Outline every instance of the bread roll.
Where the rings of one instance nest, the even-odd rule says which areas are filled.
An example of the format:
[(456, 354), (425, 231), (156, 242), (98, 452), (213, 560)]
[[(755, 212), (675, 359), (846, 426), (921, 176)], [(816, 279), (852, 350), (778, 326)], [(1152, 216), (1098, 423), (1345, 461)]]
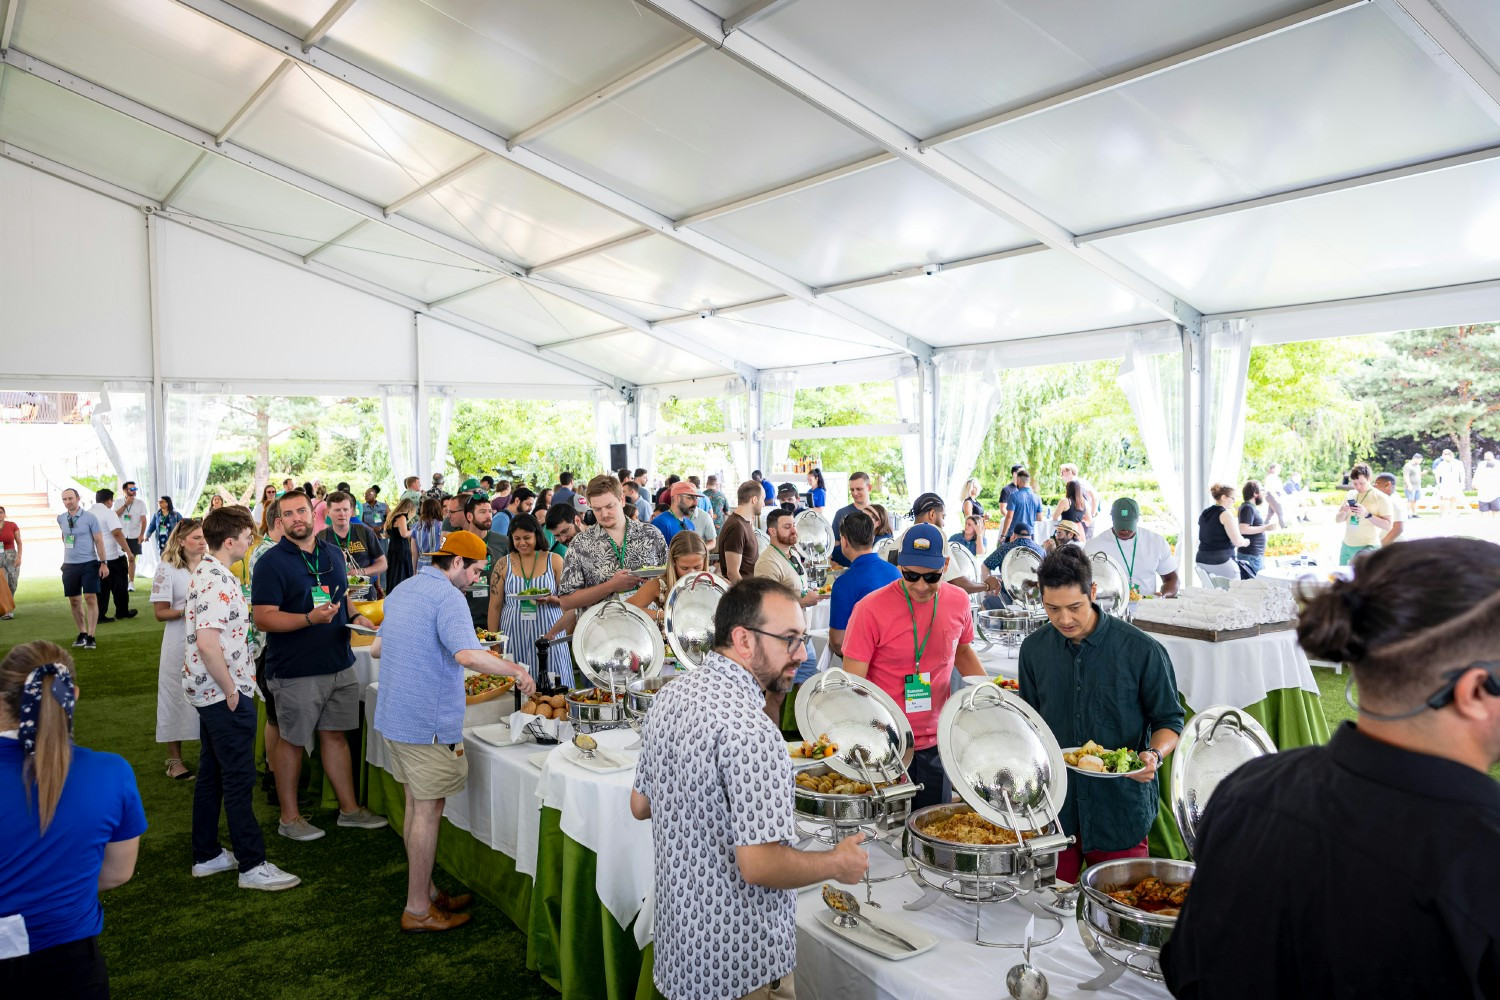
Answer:
[(537, 707), (535, 703), (528, 700), (525, 704), (523, 704), (520, 710), (523, 714), (533, 715), (537, 715)]
[(550, 695), (544, 700), (554, 709), (566, 709), (565, 695)]
[(1082, 770), (1103, 773), (1107, 770), (1104, 763), (1100, 758), (1091, 754), (1084, 754), (1079, 757), (1077, 766)]

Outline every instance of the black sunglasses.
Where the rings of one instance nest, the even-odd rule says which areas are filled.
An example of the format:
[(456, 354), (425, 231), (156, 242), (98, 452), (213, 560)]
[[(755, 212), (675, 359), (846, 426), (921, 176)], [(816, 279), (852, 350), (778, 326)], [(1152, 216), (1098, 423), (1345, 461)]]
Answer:
[(901, 574), (904, 580), (909, 583), (914, 583), (920, 580), (928, 584), (936, 584), (940, 582), (943, 574), (939, 571), (924, 573), (920, 573), (908, 570), (902, 569)]

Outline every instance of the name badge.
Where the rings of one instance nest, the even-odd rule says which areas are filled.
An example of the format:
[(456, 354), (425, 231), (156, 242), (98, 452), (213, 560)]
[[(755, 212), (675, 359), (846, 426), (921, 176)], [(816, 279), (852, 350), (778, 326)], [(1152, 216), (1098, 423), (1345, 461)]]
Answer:
[(330, 589), (326, 586), (317, 586), (312, 589), (312, 600), (314, 608), (331, 603)]
[(76, 535), (72, 533), (69, 533), (64, 536), (65, 543), (68, 547), (72, 547), (75, 545)]
[(529, 622), (537, 620), (538, 606), (536, 601), (527, 599), (520, 600), (520, 608), (521, 620)]
[(920, 674), (906, 675), (904, 682), (904, 707), (907, 714), (930, 712), (932, 708), (932, 697), (931, 674), (925, 672)]
[(471, 598), (487, 598), (489, 594), (489, 587), (487, 582), (477, 582), (469, 589), (469, 594)]

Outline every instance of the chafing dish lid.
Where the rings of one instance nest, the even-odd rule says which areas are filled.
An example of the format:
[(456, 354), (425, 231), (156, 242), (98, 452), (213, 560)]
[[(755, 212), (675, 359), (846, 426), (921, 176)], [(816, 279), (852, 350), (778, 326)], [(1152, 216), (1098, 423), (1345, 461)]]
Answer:
[(1118, 569), (1106, 556), (1102, 551), (1091, 556), (1090, 563), (1095, 583), (1097, 587), (1096, 602), (1104, 612), (1117, 616), (1123, 616), (1129, 604), (1129, 584)]
[(729, 588), (728, 581), (710, 572), (698, 572), (684, 576), (678, 580), (664, 602), (663, 625), (667, 641), (683, 667), (690, 669), (698, 667), (714, 642), (714, 615), (720, 599)]
[(587, 609), (581, 614), (571, 641), (572, 659), (596, 687), (623, 691), (630, 680), (638, 676), (654, 676), (662, 670), (665, 662), (664, 643), (656, 623), (640, 609), (613, 597)]
[(812, 562), (827, 563), (836, 541), (830, 524), (821, 514), (813, 510), (806, 510), (794, 516), (798, 535), (798, 545)]
[(965, 578), (976, 584), (984, 582), (984, 571), (979, 561), (964, 545), (951, 541), (948, 546), (949, 563), (942, 580), (948, 581), (958, 578)]
[(1276, 746), (1262, 726), (1247, 713), (1237, 708), (1221, 705), (1208, 708), (1196, 714), (1186, 723), (1171, 761), (1170, 772), (1172, 809), (1189, 852), (1194, 851), (1197, 833), (1207, 804), (1218, 784), (1229, 774), (1248, 761), (1277, 752)]
[[(937, 731), (938, 746), (945, 773), (964, 801), (981, 817), (1004, 828), (1030, 831), (1043, 829), (1061, 808), (1067, 792), (1067, 774), (1058, 742), (1049, 727), (1029, 704), (994, 685), (977, 685), (949, 697), (940, 716)], [(1004, 800), (1008, 797), (1015, 811), (1014, 822), (1005, 812)], [(1035, 814), (1034, 824), (1026, 814), (1027, 808)]]
[(804, 683), (797, 693), (794, 711), (799, 732), (805, 741), (813, 741), (825, 733), (838, 747), (837, 754), (824, 760), (832, 769), (849, 778), (864, 781), (865, 773), (855, 761), (865, 760), (869, 773), (887, 781), (895, 780), (912, 759), (915, 747), (914, 734), (905, 715), (891, 698), (868, 680), (832, 667)]
[(1008, 552), (1001, 564), (1000, 574), (1002, 584), (1014, 600), (1025, 601), (1028, 593), (1028, 586), (1034, 589), (1037, 585), (1037, 571), (1042, 559), (1031, 549), (1019, 546)]

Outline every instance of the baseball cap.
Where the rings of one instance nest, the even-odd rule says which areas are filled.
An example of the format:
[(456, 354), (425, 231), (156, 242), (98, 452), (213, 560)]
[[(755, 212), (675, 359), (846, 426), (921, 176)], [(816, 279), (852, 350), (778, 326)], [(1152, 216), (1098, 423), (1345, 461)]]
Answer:
[(793, 499), (800, 496), (796, 486), (789, 482), (781, 483), (777, 490), (777, 495), (778, 499), (782, 498)]
[(1110, 514), (1114, 528), (1118, 530), (1129, 531), (1135, 531), (1138, 525), (1140, 514), (1139, 506), (1135, 498), (1123, 497), (1115, 500), (1111, 506)]
[(947, 556), (947, 550), (941, 531), (933, 525), (924, 523), (915, 525), (907, 530), (903, 537), (897, 565), (902, 567), (909, 566), (931, 570), (940, 570), (944, 568)]
[(701, 495), (693, 484), (685, 480), (674, 483), (670, 490), (670, 497), (674, 498), (679, 496), (688, 495), (696, 497)]
[(945, 508), (945, 504), (941, 496), (932, 492), (926, 492), (916, 498), (909, 513), (913, 517), (919, 516), (934, 509)]
[(455, 531), (444, 536), (441, 547), (436, 551), (422, 554), (429, 556), (456, 556), (475, 561), (486, 559), (488, 554), (485, 544), (478, 536), (468, 531)]
[(469, 492), (479, 489), (481, 483), (476, 479), (471, 477), (464, 480), (460, 487), (460, 492)]

